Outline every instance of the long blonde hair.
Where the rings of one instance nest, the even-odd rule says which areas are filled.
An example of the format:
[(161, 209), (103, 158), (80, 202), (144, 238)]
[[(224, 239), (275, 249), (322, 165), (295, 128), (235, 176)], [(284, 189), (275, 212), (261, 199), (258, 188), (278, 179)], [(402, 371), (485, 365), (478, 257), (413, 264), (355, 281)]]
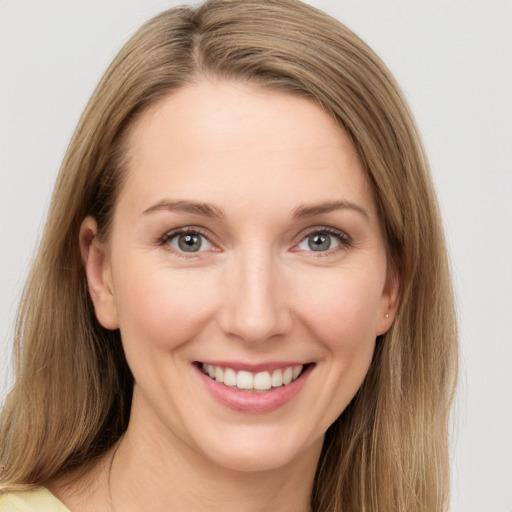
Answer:
[(78, 239), (81, 222), (88, 214), (97, 218), (101, 236), (107, 238), (117, 195), (122, 184), (127, 129), (148, 106), (205, 74), (310, 97), (334, 117), (352, 139), (364, 163), (379, 210), (391, 264), (400, 280), (400, 306), (392, 328), (378, 340), (370, 371), (356, 397), (327, 432), (311, 499), (314, 512), (446, 511), (449, 496), (448, 423), (457, 370), (457, 335), (450, 275), (440, 218), (426, 159), (415, 124), (396, 82), (372, 50), (341, 23), (312, 7), (295, 0), (210, 0), (195, 9), (184, 7), (167, 10), (146, 23), (123, 48), (104, 75), (85, 110), (67, 151), (58, 177), (42, 241), (20, 304), (16, 334), (16, 380), (3, 408), (0, 429), (1, 489), (41, 484), (71, 468), (93, 463), (123, 435), (128, 423), (133, 380), (122, 351), (119, 332), (103, 329), (95, 318), (80, 257)]

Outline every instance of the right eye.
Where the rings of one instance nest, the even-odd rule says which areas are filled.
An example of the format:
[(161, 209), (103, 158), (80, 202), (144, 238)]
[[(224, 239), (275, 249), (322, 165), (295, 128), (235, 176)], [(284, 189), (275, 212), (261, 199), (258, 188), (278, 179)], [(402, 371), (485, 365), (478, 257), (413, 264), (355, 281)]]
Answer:
[(170, 246), (178, 252), (195, 253), (211, 250), (213, 246), (211, 242), (203, 235), (197, 231), (189, 230), (181, 230), (166, 234), (162, 239), (162, 243)]

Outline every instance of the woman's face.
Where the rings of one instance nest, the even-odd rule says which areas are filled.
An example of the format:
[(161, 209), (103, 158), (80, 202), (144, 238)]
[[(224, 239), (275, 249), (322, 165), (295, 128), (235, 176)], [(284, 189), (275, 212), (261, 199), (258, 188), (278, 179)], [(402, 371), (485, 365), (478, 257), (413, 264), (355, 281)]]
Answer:
[[(130, 136), (127, 177), (117, 202), (110, 240), (105, 248), (95, 240), (84, 250), (92, 296), (100, 322), (108, 328), (120, 328), (125, 353), (135, 379), (134, 402), (131, 421), (147, 437), (184, 445), (217, 464), (231, 469), (254, 470), (276, 468), (318, 454), (325, 432), (355, 395), (369, 369), (376, 337), (390, 326), (396, 301), (396, 283), (387, 273), (386, 251), (374, 200), (360, 159), (346, 133), (313, 101), (285, 93), (267, 91), (238, 83), (206, 80), (187, 87), (161, 101), (138, 120)], [(94, 231), (94, 222), (89, 218), (82, 229)]]

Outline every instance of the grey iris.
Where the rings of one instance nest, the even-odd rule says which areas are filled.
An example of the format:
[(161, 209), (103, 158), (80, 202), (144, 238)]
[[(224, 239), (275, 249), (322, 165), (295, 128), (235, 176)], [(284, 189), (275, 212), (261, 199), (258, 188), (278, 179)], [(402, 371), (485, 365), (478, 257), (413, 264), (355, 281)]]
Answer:
[(316, 233), (308, 236), (308, 245), (312, 251), (324, 251), (329, 249), (331, 244), (331, 240), (329, 235), (324, 234), (320, 233)]
[(188, 252), (197, 252), (201, 248), (202, 242), (201, 237), (196, 234), (181, 234), (178, 239), (178, 244), (181, 250)]

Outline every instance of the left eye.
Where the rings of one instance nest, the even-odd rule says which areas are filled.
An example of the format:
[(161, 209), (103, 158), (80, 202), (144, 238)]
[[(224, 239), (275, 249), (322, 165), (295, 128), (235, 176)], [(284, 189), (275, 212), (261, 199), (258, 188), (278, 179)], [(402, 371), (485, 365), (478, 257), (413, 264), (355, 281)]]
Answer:
[(212, 248), (211, 242), (204, 236), (196, 232), (186, 232), (184, 233), (178, 233), (169, 237), (167, 240), (168, 245), (181, 252), (186, 252), (191, 253), (209, 250)]
[(342, 244), (340, 235), (338, 235), (323, 231), (317, 231), (306, 236), (297, 246), (299, 250), (320, 252), (324, 252), (330, 250), (335, 249)]

